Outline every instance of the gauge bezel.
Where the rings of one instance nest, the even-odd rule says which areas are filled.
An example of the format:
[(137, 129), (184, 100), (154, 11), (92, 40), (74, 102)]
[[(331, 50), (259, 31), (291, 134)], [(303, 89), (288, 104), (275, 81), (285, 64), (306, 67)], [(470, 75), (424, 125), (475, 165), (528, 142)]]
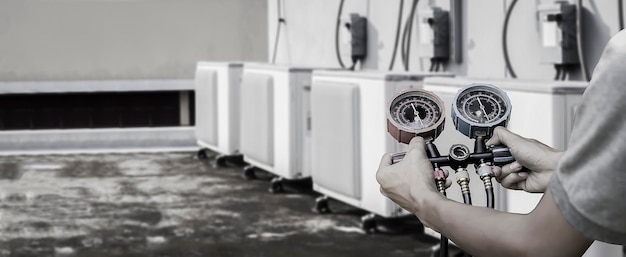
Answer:
[[(457, 91), (457, 92), (452, 103), (452, 111), (451, 113), (454, 124), (457, 130), (468, 137), (472, 138), (476, 138), (481, 136), (486, 137), (491, 137), (494, 128), (498, 126), (506, 126), (510, 117), (512, 106), (509, 98), (505, 91), (491, 84), (483, 83), (473, 83), (469, 85)], [(460, 98), (471, 92), (475, 92), (480, 90), (485, 91), (489, 91), (501, 98), (504, 103), (505, 107), (504, 115), (488, 123), (480, 123), (473, 121), (461, 113), (457, 104)]]
[[(398, 93), (387, 103), (387, 130), (396, 140), (402, 143), (408, 144), (413, 137), (420, 136), (428, 140), (434, 139), (442, 133), (445, 123), (445, 105), (442, 99), (432, 92), (422, 89), (411, 88), (413, 89), (404, 90)], [(413, 96), (416, 95), (427, 98), (436, 104), (441, 114), (439, 118), (430, 126), (419, 129), (412, 128), (399, 123), (393, 118), (392, 108), (394, 104), (409, 96)]]

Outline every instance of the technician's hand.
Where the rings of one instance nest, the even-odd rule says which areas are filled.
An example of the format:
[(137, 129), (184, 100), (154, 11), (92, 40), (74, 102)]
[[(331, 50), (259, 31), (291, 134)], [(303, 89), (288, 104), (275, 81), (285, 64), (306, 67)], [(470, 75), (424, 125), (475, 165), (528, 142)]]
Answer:
[[(510, 164), (505, 165), (501, 168), (495, 167), (493, 169), (497, 181), (501, 183), (504, 187), (511, 189), (522, 190), (529, 192), (544, 192), (548, 185), (551, 177), (558, 164), (563, 152), (548, 146), (534, 139), (527, 139), (511, 132), (502, 127), (495, 127), (492, 138), (485, 143), (488, 145), (506, 145), (509, 149), (516, 161)], [(529, 169), (522, 171), (522, 167)]]
[[(420, 137), (416, 137), (411, 140), (408, 151), (402, 161), (392, 165), (391, 158), (391, 154), (384, 155), (382, 159), (376, 175), (380, 188), (381, 193), (389, 198), (397, 204), (410, 212), (415, 213), (421, 208), (423, 200), (427, 197), (441, 197), (436, 188), (433, 172), (434, 172), (432, 165), (427, 157), (424, 140)], [(448, 187), (452, 181), (446, 181)]]

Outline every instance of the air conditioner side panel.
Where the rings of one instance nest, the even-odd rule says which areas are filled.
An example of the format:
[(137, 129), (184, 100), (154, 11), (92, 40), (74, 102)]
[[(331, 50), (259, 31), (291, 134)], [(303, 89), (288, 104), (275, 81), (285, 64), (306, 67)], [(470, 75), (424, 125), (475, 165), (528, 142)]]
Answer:
[(210, 145), (217, 146), (218, 133), (217, 118), (217, 91), (218, 75), (216, 70), (203, 67), (198, 67), (195, 76), (195, 92), (196, 128), (195, 133), (198, 140)]
[(359, 92), (358, 85), (353, 83), (327, 82), (318, 81), (313, 85), (311, 94), (312, 136), (312, 174), (313, 180), (316, 185), (346, 196), (356, 199), (360, 199), (361, 195), (360, 161), (359, 100)]
[(241, 150), (245, 157), (270, 166), (274, 165), (274, 107), (273, 94), (274, 88), (272, 76), (266, 74), (244, 73), (241, 86), (241, 115), (240, 126)]

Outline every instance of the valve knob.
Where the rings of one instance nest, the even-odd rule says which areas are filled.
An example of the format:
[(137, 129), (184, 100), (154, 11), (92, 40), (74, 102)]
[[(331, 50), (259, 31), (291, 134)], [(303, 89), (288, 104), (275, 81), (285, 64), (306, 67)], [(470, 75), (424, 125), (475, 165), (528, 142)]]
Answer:
[(491, 149), (493, 156), (493, 165), (500, 167), (513, 162), (515, 161), (515, 159), (512, 155), (509, 148), (505, 146), (501, 145), (497, 145), (499, 146), (492, 146)]

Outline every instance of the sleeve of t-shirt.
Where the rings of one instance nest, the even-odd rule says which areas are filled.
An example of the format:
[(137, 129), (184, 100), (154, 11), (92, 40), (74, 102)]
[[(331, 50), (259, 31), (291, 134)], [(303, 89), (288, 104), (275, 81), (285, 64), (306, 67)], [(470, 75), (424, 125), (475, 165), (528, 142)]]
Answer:
[(550, 188), (557, 205), (568, 222), (578, 230), (591, 239), (618, 244), (626, 244), (626, 31), (622, 31), (611, 38), (604, 50), (602, 56), (593, 73), (590, 83), (583, 96), (582, 102), (577, 110), (568, 149), (562, 158), (550, 183)]

